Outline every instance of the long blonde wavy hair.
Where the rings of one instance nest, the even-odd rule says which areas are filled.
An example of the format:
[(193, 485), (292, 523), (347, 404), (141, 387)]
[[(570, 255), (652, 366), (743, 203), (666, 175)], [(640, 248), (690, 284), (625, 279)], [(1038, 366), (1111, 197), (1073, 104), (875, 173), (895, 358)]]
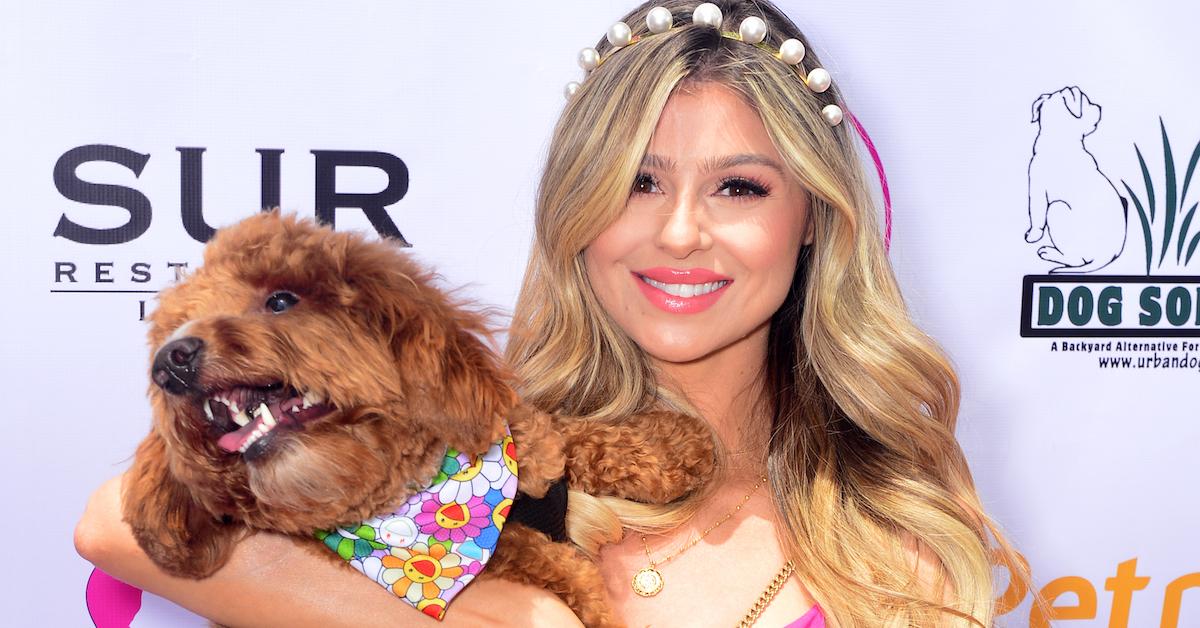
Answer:
[[(581, 255), (589, 243), (622, 213), (660, 113), (673, 90), (691, 83), (715, 82), (735, 90), (755, 109), (791, 173), (809, 193), (815, 243), (802, 249), (791, 290), (771, 321), (758, 407), (772, 423), (766, 457), (780, 540), (802, 580), (834, 626), (994, 625), (993, 555), (1015, 567), (1015, 577), (1029, 582), (1023, 564), (980, 504), (967, 463), (953, 433), (961, 394), (956, 373), (937, 343), (912, 323), (883, 247), (875, 208), (848, 123), (831, 128), (819, 113), (826, 103), (844, 103), (836, 85), (821, 95), (809, 91), (793, 69), (762, 50), (689, 23), (695, 1), (659, 0), (641, 5), (621, 19), (638, 35), (648, 35), (644, 19), (650, 8), (663, 5), (673, 13), (677, 27), (624, 48), (591, 73), (566, 106), (554, 130), (537, 198), (534, 241), (505, 351), (522, 382), (522, 394), (540, 409), (565, 415), (616, 418), (662, 406), (694, 412), (691, 405), (659, 384), (647, 355), (609, 318), (590, 288)], [(571, 537), (587, 550), (620, 538), (624, 528), (647, 530), (676, 525), (696, 510), (703, 494), (662, 508), (571, 493)], [(767, 44), (776, 49), (784, 39), (799, 38), (809, 52), (801, 66), (821, 65), (803, 33), (769, 1), (719, 2), (726, 30), (734, 30), (744, 17), (756, 14), (768, 23)], [(910, 551), (912, 542), (934, 557), (949, 598), (936, 600), (917, 580)], [(603, 38), (595, 47), (603, 57), (612, 47)]]

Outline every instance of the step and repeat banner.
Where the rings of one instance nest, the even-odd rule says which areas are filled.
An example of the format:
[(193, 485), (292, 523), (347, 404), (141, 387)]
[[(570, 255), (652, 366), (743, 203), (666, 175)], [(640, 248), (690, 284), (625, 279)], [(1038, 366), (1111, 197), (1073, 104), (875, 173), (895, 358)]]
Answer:
[[(414, 253), (478, 301), (511, 311), (529, 248), (536, 183), (566, 82), (582, 78), (574, 57), (633, 4), (629, 2), (215, 2), (4, 2), (0, 26), (0, 164), (3, 320), (0, 371), (8, 388), (3, 419), (10, 450), (0, 460), (10, 532), (1, 584), (7, 626), (203, 626), (201, 618), (100, 575), (73, 550), (72, 532), (91, 491), (124, 469), (148, 427), (146, 323), (158, 291), (201, 262), (202, 243), (212, 231), (271, 204), (331, 222), (339, 229), (405, 237)], [(1200, 507), (1196, 500), (1200, 441), (1200, 128), (1196, 2), (1159, 0), (1143, 3), (802, 2), (782, 0), (780, 4), (803, 28), (880, 152), (894, 209), (891, 256), (913, 315), (952, 355), (965, 390), (958, 431), (986, 506), (1013, 538), (1054, 609), (1048, 618), (1030, 608), (1035, 591), (1012, 587), (1003, 595), (1001, 625), (1200, 626)]]

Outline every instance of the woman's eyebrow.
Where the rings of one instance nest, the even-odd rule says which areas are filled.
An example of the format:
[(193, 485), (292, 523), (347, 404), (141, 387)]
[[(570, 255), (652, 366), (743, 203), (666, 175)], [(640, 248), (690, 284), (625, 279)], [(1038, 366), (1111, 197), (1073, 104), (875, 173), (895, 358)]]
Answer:
[[(701, 167), (703, 173), (707, 174), (718, 170), (748, 164), (766, 166), (775, 169), (782, 177), (784, 173), (782, 168), (775, 160), (760, 154), (748, 154), (744, 153), (714, 158), (708, 158), (703, 161)], [(669, 172), (674, 172), (676, 165), (675, 161), (655, 154), (646, 154), (642, 161), (642, 167), (659, 169)]]

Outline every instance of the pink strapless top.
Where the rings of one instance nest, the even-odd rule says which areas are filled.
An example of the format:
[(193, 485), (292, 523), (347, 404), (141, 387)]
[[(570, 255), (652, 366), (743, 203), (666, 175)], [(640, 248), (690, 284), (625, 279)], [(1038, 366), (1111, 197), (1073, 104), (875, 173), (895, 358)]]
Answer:
[(822, 612), (818, 606), (814, 605), (811, 609), (799, 618), (786, 626), (785, 628), (826, 628), (825, 620)]

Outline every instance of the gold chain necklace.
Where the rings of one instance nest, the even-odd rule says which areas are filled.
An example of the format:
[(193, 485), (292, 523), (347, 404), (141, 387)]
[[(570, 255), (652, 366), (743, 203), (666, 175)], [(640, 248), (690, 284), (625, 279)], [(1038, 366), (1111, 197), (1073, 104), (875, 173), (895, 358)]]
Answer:
[(760, 596), (743, 619), (737, 624), (737, 628), (748, 628), (753, 625), (759, 616), (774, 598), (780, 589), (794, 571), (794, 564), (789, 560), (784, 566), (782, 570), (778, 572), (767, 588)]
[(642, 535), (641, 539), (649, 565), (635, 573), (632, 579), (631, 585), (635, 593), (643, 597), (653, 597), (661, 591), (664, 585), (664, 579), (657, 567), (663, 565), (700, 542), (707, 535), (725, 522), (742, 509), (752, 496), (768, 479), (764, 476), (759, 479), (750, 491), (736, 507), (689, 542), (663, 559), (656, 561), (651, 557), (646, 536)]

